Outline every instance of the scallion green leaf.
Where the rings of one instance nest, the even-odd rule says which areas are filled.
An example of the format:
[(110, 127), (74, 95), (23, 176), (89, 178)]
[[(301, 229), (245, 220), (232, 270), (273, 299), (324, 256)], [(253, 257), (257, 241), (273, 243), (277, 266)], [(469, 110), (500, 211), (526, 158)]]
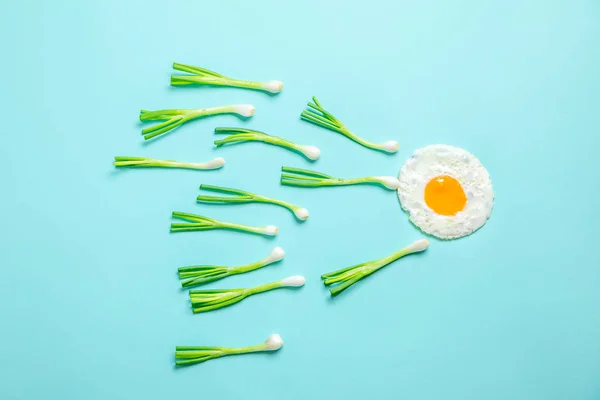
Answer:
[(190, 290), (189, 295), (193, 313), (207, 312), (228, 306), (239, 302), (249, 296), (280, 288), (293, 287), (302, 287), (305, 283), (305, 278), (301, 276), (293, 276), (281, 280), (250, 288), (223, 289), (203, 290)]
[(162, 160), (150, 158), (122, 156), (115, 156), (114, 167), (145, 168), (154, 167), (175, 168), (188, 169), (205, 170), (209, 170), (221, 168), (225, 164), (225, 160), (219, 157), (205, 163), (200, 163), (182, 162), (171, 160)]
[(397, 178), (389, 176), (373, 176), (347, 179), (334, 177), (318, 172), (305, 169), (283, 166), (280, 183), (283, 185), (303, 187), (343, 186), (361, 184), (376, 184), (390, 190), (396, 190), (399, 186), (399, 182)]
[(226, 222), (217, 220), (200, 215), (174, 211), (171, 217), (187, 221), (187, 223), (171, 223), (171, 232), (198, 231), (222, 229), (229, 230), (234, 230), (267, 236), (275, 236), (278, 232), (278, 228), (272, 225), (260, 227), (250, 226), (239, 224)]
[(173, 69), (191, 74), (185, 75), (175, 74), (171, 75), (171, 85), (175, 86), (190, 85), (198, 85), (221, 86), (243, 88), (264, 91), (271, 93), (279, 93), (283, 88), (283, 83), (280, 81), (258, 82), (248, 81), (230, 78), (210, 70), (199, 67), (177, 63), (173, 63)]
[(143, 129), (142, 131), (145, 141), (166, 133), (178, 127), (188, 121), (203, 117), (222, 114), (237, 114), (244, 117), (250, 117), (254, 114), (255, 110), (254, 106), (247, 104), (240, 104), (236, 105), (222, 106), (208, 108), (192, 109), (175, 109), (151, 111), (145, 110), (140, 110), (140, 121), (146, 122), (151, 121), (165, 121)]
[(203, 265), (180, 267), (178, 270), (179, 278), (182, 279), (181, 286), (185, 288), (204, 284), (225, 278), (229, 276), (246, 273), (261, 268), (279, 261), (283, 259), (285, 255), (284, 249), (277, 247), (272, 250), (268, 256), (259, 261), (243, 265), (230, 267), (224, 266)]
[(320, 149), (314, 146), (298, 144), (276, 136), (269, 135), (265, 133), (258, 131), (242, 128), (233, 128), (219, 127), (214, 129), (216, 134), (229, 134), (229, 136), (223, 139), (214, 141), (214, 144), (218, 147), (229, 144), (247, 142), (252, 141), (261, 142), (273, 145), (297, 152), (309, 159), (314, 161), (320, 157)]
[(236, 348), (224, 347), (202, 346), (177, 346), (175, 350), (175, 362), (177, 366), (187, 366), (204, 362), (213, 359), (231, 355), (237, 355), (249, 353), (260, 352), (275, 351), (280, 349), (284, 343), (279, 334), (275, 334), (268, 337), (265, 342), (257, 345)]
[(398, 142), (392, 140), (382, 143), (374, 143), (364, 139), (351, 132), (345, 125), (323, 107), (319, 102), (316, 97), (313, 96), (313, 101), (307, 104), (308, 108), (301, 113), (301, 119), (319, 126), (339, 133), (359, 144), (367, 148), (388, 153), (395, 153), (398, 149)]
[(201, 203), (226, 204), (262, 203), (276, 205), (288, 209), (294, 214), (296, 218), (303, 221), (307, 219), (309, 215), (308, 210), (285, 201), (264, 196), (242, 190), (215, 186), (202, 184), (199, 189), (211, 191), (225, 194), (229, 196), (221, 196), (199, 195), (196, 200)]
[(410, 245), (395, 252), (390, 255), (377, 260), (366, 262), (325, 274), (321, 276), (326, 286), (337, 284), (330, 289), (331, 296), (335, 296), (365, 277), (385, 266), (402, 257), (409, 254), (423, 251), (428, 248), (429, 243), (426, 239), (422, 239), (416, 241)]

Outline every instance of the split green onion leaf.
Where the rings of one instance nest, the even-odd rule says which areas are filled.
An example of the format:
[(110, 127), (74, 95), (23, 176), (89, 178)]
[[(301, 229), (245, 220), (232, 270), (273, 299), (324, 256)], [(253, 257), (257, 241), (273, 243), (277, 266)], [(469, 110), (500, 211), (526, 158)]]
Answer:
[(293, 287), (302, 287), (305, 283), (305, 278), (302, 276), (293, 276), (281, 280), (250, 288), (226, 289), (202, 290), (190, 290), (189, 293), (193, 313), (207, 312), (237, 303), (249, 296), (268, 291), (280, 288)]
[(339, 284), (330, 288), (331, 295), (335, 296), (365, 277), (385, 266), (402, 257), (409, 254), (423, 251), (428, 248), (429, 242), (425, 239), (421, 239), (402, 249), (401, 249), (390, 255), (381, 259), (367, 262), (322, 275), (321, 278), (323, 279), (326, 286)]
[(220, 140), (215, 141), (214, 144), (218, 147), (229, 144), (253, 141), (266, 143), (288, 149), (292, 151), (299, 152), (307, 158), (314, 161), (318, 159), (320, 155), (320, 149), (314, 146), (297, 144), (279, 137), (270, 135), (259, 131), (241, 128), (233, 128), (219, 127), (214, 129), (216, 134), (229, 134), (230, 136)]
[(382, 186), (387, 189), (394, 190), (398, 189), (400, 184), (397, 178), (389, 176), (373, 176), (347, 179), (334, 177), (318, 172), (309, 170), (283, 166), (280, 183), (283, 185), (302, 187), (347, 186), (345, 185), (367, 184), (377, 184)]
[(222, 279), (229, 276), (246, 273), (261, 268), (279, 261), (283, 259), (285, 255), (284, 249), (276, 246), (267, 257), (259, 261), (252, 263), (233, 267), (206, 265), (181, 267), (178, 269), (179, 279), (186, 279), (180, 283), (183, 288), (204, 284)]
[(172, 217), (190, 222), (184, 223), (173, 223), (172, 222), (170, 232), (197, 231), (213, 230), (217, 229), (234, 230), (267, 236), (275, 236), (278, 232), (278, 228), (272, 225), (260, 227), (250, 226), (226, 222), (221, 221), (209, 218), (204, 216), (180, 212), (173, 212)]
[(199, 195), (196, 200), (201, 203), (226, 204), (235, 204), (254, 203), (273, 204), (287, 209), (291, 211), (298, 220), (306, 220), (309, 216), (308, 210), (290, 203), (280, 200), (267, 197), (241, 190), (202, 184), (199, 189), (226, 194), (232, 196), (219, 196)]
[(272, 93), (279, 93), (283, 88), (283, 83), (280, 81), (259, 82), (247, 81), (230, 78), (206, 69), (189, 65), (174, 63), (173, 69), (191, 74), (192, 75), (181, 75), (175, 74), (171, 75), (171, 85), (175, 86), (190, 85), (196, 84), (199, 85), (222, 86), (243, 88), (264, 91)]
[(151, 121), (165, 121), (143, 129), (142, 132), (145, 140), (148, 140), (168, 132), (178, 127), (188, 121), (207, 116), (223, 114), (237, 114), (244, 117), (251, 117), (255, 111), (255, 106), (248, 104), (240, 104), (236, 105), (222, 106), (208, 108), (192, 109), (175, 109), (151, 111), (145, 110), (140, 110), (140, 121), (146, 122)]
[(213, 359), (225, 356), (259, 352), (275, 351), (280, 349), (284, 343), (280, 335), (275, 334), (268, 337), (265, 342), (257, 345), (237, 348), (221, 347), (191, 346), (177, 346), (175, 352), (176, 366), (184, 366), (201, 363)]
[(221, 168), (225, 163), (224, 159), (219, 157), (205, 163), (180, 162), (171, 160), (162, 160), (149, 158), (139, 157), (115, 156), (114, 167), (154, 167), (177, 168), (185, 169), (208, 170)]
[(357, 143), (365, 147), (375, 150), (391, 153), (397, 152), (399, 146), (397, 142), (392, 140), (381, 143), (374, 143), (361, 138), (353, 133), (341, 122), (329, 112), (322, 107), (317, 98), (313, 96), (313, 101), (307, 104), (308, 108), (301, 113), (301, 119), (307, 121), (324, 128), (340, 133)]

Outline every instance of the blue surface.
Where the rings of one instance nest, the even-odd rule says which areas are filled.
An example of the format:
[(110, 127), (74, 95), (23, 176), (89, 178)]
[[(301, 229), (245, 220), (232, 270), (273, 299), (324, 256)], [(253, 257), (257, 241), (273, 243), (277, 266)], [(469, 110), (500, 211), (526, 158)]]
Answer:
[[(596, 1), (423, 2), (373, 1), (361, 5), (340, 1), (217, 1), (106, 1), (4, 2), (0, 16), (0, 105), (2, 109), (2, 214), (0, 252), (0, 399), (160, 399), (186, 397), (221, 399), (596, 399), (600, 398), (600, 257), (597, 250), (600, 75), (600, 3)], [(402, 212), (395, 194), (371, 186), (309, 190), (278, 186), (280, 165), (308, 167), (338, 176), (395, 174), (414, 149), (438, 142), (463, 147), (479, 157), (491, 174), (497, 199), (491, 220), (473, 236), (452, 242), (433, 241), (427, 253), (400, 260), (331, 301), (319, 278), (319, 274), (386, 255), (421, 236)], [(250, 298), (232, 308), (193, 316), (175, 273), (177, 267), (196, 263), (239, 264), (262, 258), (277, 244), (288, 252), (283, 264), (216, 283), (212, 287), (250, 286), (294, 274), (306, 275), (308, 284), (299, 291), (282, 290)], [(258, 111), (247, 123), (229, 115), (192, 122), (156, 142), (142, 143), (137, 116), (140, 109), (189, 108), (252, 102)], [(285, 90), (277, 96), (235, 89), (168, 87), (172, 61), (201, 65), (234, 77), (285, 81)], [(284, 198), (309, 208), (312, 217), (299, 225), (286, 210), (265, 206), (218, 207), (194, 204), (200, 182), (235, 187)], [(227, 358), (180, 370), (172, 366), (175, 345), (250, 345), (277, 331), (286, 340), (279, 353)], [(251, 127), (322, 148), (322, 159), (312, 165), (297, 155), (256, 143), (212, 150), (214, 126)], [(402, 147), (395, 157), (371, 152), (335, 134), (299, 121), (299, 113), (313, 94), (353, 129), (376, 142), (396, 138)], [(247, 224), (277, 224), (281, 233), (275, 240), (229, 232), (169, 234), (170, 211), (189, 211)], [(111, 160), (114, 155), (135, 155), (198, 161), (222, 155), (229, 163), (219, 172), (148, 170), (113, 171)]]

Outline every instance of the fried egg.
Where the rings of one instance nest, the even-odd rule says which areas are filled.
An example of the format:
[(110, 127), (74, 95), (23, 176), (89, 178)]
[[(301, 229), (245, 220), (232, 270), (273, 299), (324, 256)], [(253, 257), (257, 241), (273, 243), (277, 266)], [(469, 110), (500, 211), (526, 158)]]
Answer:
[(486, 169), (476, 157), (465, 150), (447, 145), (436, 144), (419, 149), (407, 160), (401, 169), (399, 176), (400, 185), (398, 189), (398, 194), (402, 208), (409, 214), (410, 221), (425, 233), (444, 239), (453, 239), (469, 235), (484, 225), (491, 214), (494, 198), (491, 180)]

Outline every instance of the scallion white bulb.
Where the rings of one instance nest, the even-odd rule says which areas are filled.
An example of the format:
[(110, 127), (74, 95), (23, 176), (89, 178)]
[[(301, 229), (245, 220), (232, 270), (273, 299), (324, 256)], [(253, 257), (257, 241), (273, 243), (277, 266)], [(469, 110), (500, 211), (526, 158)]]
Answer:
[(233, 112), (245, 117), (251, 117), (255, 112), (255, 108), (253, 105), (249, 104), (241, 104), (237, 105), (233, 105)]
[(222, 167), (225, 163), (225, 159), (221, 157), (218, 157), (205, 163), (204, 164), (205, 168), (208, 169), (214, 169)]
[(280, 247), (275, 247), (271, 252), (264, 260), (264, 263), (270, 263), (281, 260), (285, 257), (285, 251)]
[(261, 232), (262, 233), (266, 235), (273, 236), (277, 235), (278, 231), (278, 228), (275, 226), (271, 225), (260, 228)]
[(315, 146), (309, 145), (301, 145), (299, 146), (298, 147), (298, 151), (302, 152), (305, 156), (311, 160), (317, 160), (320, 156), (320, 149)]
[(302, 276), (296, 275), (298, 276), (292, 276), (284, 279), (280, 281), (282, 285), (282, 286), (299, 287), (303, 286), (307, 280)]
[(283, 346), (284, 342), (279, 334), (274, 334), (270, 336), (269, 336), (265, 342), (265, 348), (270, 351), (274, 351), (279, 349)]
[(385, 142), (381, 144), (381, 150), (382, 150), (389, 153), (394, 153), (398, 151), (399, 147), (399, 145), (397, 141), (391, 140)]
[(278, 93), (282, 91), (283, 87), (283, 82), (275, 80), (267, 82), (264, 85), (264, 90), (265, 90), (271, 93)]
[(429, 247), (429, 243), (427, 239), (421, 239), (414, 242), (405, 249), (409, 252), (408, 253), (420, 252), (425, 250)]
[(400, 183), (398, 179), (394, 177), (388, 176), (376, 176), (378, 177), (374, 177), (379, 180), (386, 188), (391, 189), (398, 189), (400, 185)]
[(305, 208), (297, 208), (293, 210), (295, 217), (301, 220), (305, 220), (308, 219), (309, 215), (309, 213), (307, 209)]

